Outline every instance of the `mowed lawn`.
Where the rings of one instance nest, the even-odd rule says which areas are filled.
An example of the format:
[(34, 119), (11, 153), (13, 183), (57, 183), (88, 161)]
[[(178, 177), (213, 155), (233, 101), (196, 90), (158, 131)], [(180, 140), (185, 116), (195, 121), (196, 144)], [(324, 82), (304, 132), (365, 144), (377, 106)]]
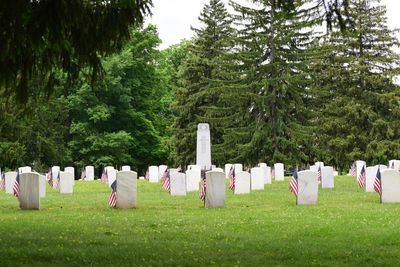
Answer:
[(48, 187), (46, 198), (41, 200), (41, 211), (21, 211), (15, 197), (0, 191), (0, 266), (47, 266), (51, 265), (134, 266), (204, 266), (208, 265), (225, 266), (263, 266), (267, 265), (296, 266), (314, 265), (319, 266), (389, 265), (398, 266), (400, 259), (400, 204), (380, 204), (378, 194), (362, 192), (358, 187), (354, 177), (342, 176), (335, 179), (335, 190), (319, 190), (318, 206), (296, 206), (294, 197), (288, 190), (289, 177), (283, 182), (274, 182), (263, 191), (253, 192), (248, 195), (234, 195), (227, 189), (225, 209), (204, 209), (197, 193), (190, 193), (185, 197), (172, 197), (162, 190), (160, 184), (150, 184), (146, 181), (138, 181), (138, 208), (127, 210), (110, 209), (107, 202), (111, 190), (98, 181), (90, 182), (76, 182), (73, 195), (61, 195)]

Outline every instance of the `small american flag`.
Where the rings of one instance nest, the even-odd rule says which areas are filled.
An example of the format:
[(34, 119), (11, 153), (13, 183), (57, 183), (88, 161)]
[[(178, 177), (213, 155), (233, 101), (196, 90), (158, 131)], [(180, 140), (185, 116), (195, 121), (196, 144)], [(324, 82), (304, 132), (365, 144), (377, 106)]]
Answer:
[(50, 168), (47, 174), (47, 179), (48, 183), (52, 188), (53, 186), (53, 179), (52, 172), (51, 168)]
[(360, 188), (363, 188), (365, 185), (366, 179), (366, 175), (365, 166), (363, 166), (357, 180), (358, 180), (358, 184)]
[(235, 169), (234, 165), (232, 165), (230, 170), (229, 173), (229, 180), (230, 178), (229, 186), (232, 191), (234, 191), (235, 187), (235, 180), (236, 176), (235, 173)]
[(317, 174), (317, 178), (318, 182), (321, 182), (322, 178), (321, 170), (321, 166), (319, 166), (318, 169)]
[(86, 180), (86, 171), (85, 166), (82, 171), (80, 180)]
[(381, 175), (380, 168), (378, 168), (376, 176), (374, 182), (374, 190), (381, 195), (382, 194), (381, 179)]
[(170, 192), (170, 171), (168, 168), (164, 173), (162, 179), (162, 187), (168, 192)]
[(206, 195), (206, 179), (205, 174), (204, 174), (201, 180), (201, 186), (200, 190), (199, 197), (201, 200), (205, 201)]
[(6, 173), (2, 172), (0, 180), (0, 189), (3, 190), (5, 189), (5, 174)]
[(117, 191), (116, 193), (117, 185), (117, 181), (115, 180), (111, 185), (111, 187), (112, 191), (110, 196), (109, 199), (108, 203), (110, 207), (116, 207), (117, 197)]
[(55, 181), (55, 187), (56, 189), (60, 189), (60, 172), (59, 170), (57, 177)]
[(352, 164), (349, 172), (351, 176), (356, 176), (356, 166), (354, 162), (352, 163), (354, 164)]
[(108, 174), (106, 168), (104, 168), (101, 176), (101, 182), (107, 184), (108, 182)]
[(16, 179), (13, 186), (13, 191), (14, 197), (15, 195), (18, 199), (20, 192), (20, 188), (19, 184), (20, 180), (20, 176), (18, 170), (16, 170), (17, 174)]
[(298, 175), (297, 171), (294, 171), (292, 175), (292, 179), (291, 179), (289, 187), (289, 191), (293, 193), (297, 198), (298, 194)]

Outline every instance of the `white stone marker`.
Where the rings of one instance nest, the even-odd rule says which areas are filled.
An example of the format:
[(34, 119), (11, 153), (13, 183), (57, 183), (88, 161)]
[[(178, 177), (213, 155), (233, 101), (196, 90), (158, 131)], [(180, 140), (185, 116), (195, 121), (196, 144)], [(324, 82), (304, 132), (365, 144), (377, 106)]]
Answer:
[(271, 168), (272, 167), (266, 166), (268, 167), (262, 167), (260, 168), (264, 169), (265, 178), (264, 179), (264, 184), (272, 184)]
[(72, 174), (73, 176), (74, 181), (75, 179), (75, 171), (74, 167), (65, 167), (64, 170), (64, 172), (67, 172)]
[(275, 176), (275, 180), (278, 181), (284, 181), (284, 164), (280, 163), (275, 163), (274, 166)]
[(394, 167), (394, 169), (399, 171), (400, 169), (400, 160), (392, 159), (394, 160), (390, 160), (389, 163), (388, 168), (390, 168)]
[(60, 167), (58, 166), (53, 166), (51, 169), (52, 173), (53, 183), (53, 188), (56, 189), (57, 184), (58, 183), (54, 182), (57, 178), (60, 171)]
[(23, 173), (32, 172), (32, 170), (30, 166), (23, 166), (25, 167), (20, 167), (18, 168), (19, 172), (19, 173)]
[(117, 173), (116, 184), (117, 182), (116, 197), (116, 208), (136, 208), (137, 192), (137, 173), (133, 171), (122, 171)]
[(211, 160), (211, 146), (210, 131), (209, 124), (207, 123), (200, 123), (199, 125), (198, 123), (197, 138), (196, 160), (196, 165), (200, 165), (204, 170), (210, 169), (212, 165)]
[(334, 188), (334, 174), (333, 167), (329, 166), (323, 166), (325, 167), (321, 167), (321, 180), (322, 180), (321, 184), (321, 188)]
[(365, 191), (368, 192), (375, 192), (374, 190), (374, 186), (373, 186), (377, 172), (377, 169), (379, 169), (375, 166), (371, 166), (366, 168), (366, 176)]
[(238, 172), (243, 171), (243, 165), (239, 163), (236, 163), (235, 165), (234, 163), (235, 173)]
[(206, 172), (206, 191), (205, 204), (205, 208), (223, 208), (225, 205), (225, 175), (223, 172), (213, 171), (208, 171), (210, 172)]
[(158, 166), (158, 179), (161, 180), (162, 176), (163, 178), (164, 173), (167, 169), (168, 167), (165, 165), (162, 165)]
[(251, 169), (251, 190), (264, 190), (264, 186), (265, 174), (264, 169), (259, 167), (255, 167)]
[(15, 180), (17, 176), (17, 172), (11, 171), (13, 172), (6, 172), (5, 175), (5, 192), (9, 194), (13, 194), (13, 186), (15, 182)]
[(356, 161), (356, 178), (355, 176), (356, 180), (357, 180), (360, 174), (363, 167), (366, 168), (367, 166), (366, 167), (366, 162), (361, 160), (357, 160), (359, 161)]
[(73, 176), (71, 173), (67, 172), (60, 172), (60, 193), (63, 194), (72, 194), (73, 192), (74, 181)]
[(215, 167), (211, 169), (214, 171), (224, 172), (225, 171), (221, 168)]
[(25, 210), (32, 209), (36, 210), (40, 209), (40, 204), (39, 179), (39, 175), (38, 173), (28, 172), (29, 173), (24, 173), (20, 174), (20, 179), (19, 184), (20, 192), (19, 196), (20, 208)]
[(116, 180), (117, 174), (117, 170), (113, 168), (109, 168), (107, 171), (108, 182), (108, 186), (111, 187), (112, 183)]
[(313, 171), (317, 172), (319, 167), (316, 165), (311, 165), (310, 168), (311, 171)]
[(318, 167), (316, 168), (321, 167), (321, 170), (323, 166), (324, 168), (324, 162), (315, 162), (315, 166), (316, 166)]
[(158, 178), (158, 166), (150, 166), (149, 169), (149, 182), (152, 183), (157, 183), (159, 181)]
[(86, 166), (85, 169), (86, 175), (86, 179), (84, 180), (89, 181), (93, 181), (94, 179), (94, 167), (92, 166)]
[(130, 171), (131, 170), (131, 166), (124, 165), (123, 167), (122, 165), (121, 171)]
[(317, 173), (313, 171), (307, 170), (306, 171), (302, 171), (298, 172), (298, 188), (297, 205), (315, 205), (317, 204), (318, 196), (318, 188)]
[(224, 165), (226, 179), (229, 179), (229, 173), (232, 166), (232, 164), (225, 164), (225, 167)]
[(235, 183), (234, 194), (249, 194), (251, 190), (251, 180), (250, 173), (241, 171), (237, 172), (235, 172), (236, 177), (235, 178)]
[(201, 179), (201, 172), (199, 172), (196, 170), (191, 169), (186, 171), (186, 191), (189, 192), (198, 191), (199, 189), (199, 183)]
[(39, 194), (41, 198), (45, 197), (46, 195), (46, 182), (47, 184), (46, 176), (44, 175), (39, 175)]
[(260, 163), (259, 162), (258, 167), (267, 167), (267, 164), (265, 163)]
[(400, 174), (397, 170), (391, 169), (388, 169), (381, 171), (381, 186), (382, 192), (381, 199), (381, 203), (400, 203)]
[(184, 173), (176, 172), (172, 172), (174, 173), (170, 173), (170, 187), (171, 191), (170, 192), (171, 196), (186, 196), (186, 176)]

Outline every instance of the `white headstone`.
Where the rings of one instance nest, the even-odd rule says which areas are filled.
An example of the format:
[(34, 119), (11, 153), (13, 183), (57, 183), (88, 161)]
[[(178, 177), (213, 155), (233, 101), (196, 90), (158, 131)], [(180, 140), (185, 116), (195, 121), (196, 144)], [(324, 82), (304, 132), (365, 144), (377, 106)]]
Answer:
[(377, 173), (377, 169), (379, 169), (375, 166), (371, 166), (366, 168), (366, 176), (365, 191), (368, 192), (375, 192), (373, 184), (374, 184), (375, 178)]
[(146, 178), (144, 176), (140, 176), (139, 179), (140, 180), (144, 180)]
[(400, 160), (392, 159), (394, 160), (390, 160), (389, 163), (388, 168), (394, 168), (394, 169), (399, 171), (400, 169)]
[(225, 171), (221, 168), (216, 167), (211, 169), (214, 171), (224, 172)]
[[(60, 171), (60, 167), (58, 166), (54, 166), (51, 168), (53, 181), (54, 181), (57, 179), (58, 175)], [(54, 182), (53, 183), (53, 188), (56, 188), (57, 184)]]
[(232, 166), (232, 164), (225, 164), (225, 167), (224, 165), (226, 179), (229, 179), (229, 173)]
[(64, 171), (70, 173), (74, 174), (73, 175), (73, 179), (75, 180), (75, 171), (74, 167), (65, 167)]
[(19, 173), (23, 173), (32, 172), (32, 170), (30, 166), (26, 166), (24, 167), (19, 167), (19, 169), (18, 167)]
[(122, 171), (117, 173), (117, 177), (116, 178), (117, 182), (116, 197), (116, 208), (136, 208), (137, 194), (137, 173), (133, 171)]
[(236, 163), (235, 165), (234, 163), (235, 173), (238, 172), (243, 171), (243, 165), (239, 163)]
[(251, 190), (264, 190), (265, 171), (266, 170), (260, 167), (255, 167), (251, 169)]
[(225, 175), (223, 172), (213, 171), (208, 171), (210, 172), (206, 172), (206, 191), (205, 204), (205, 208), (221, 208), (225, 206)]
[(298, 191), (297, 204), (300, 205), (315, 205), (317, 204), (318, 196), (318, 188), (317, 173), (313, 171), (307, 170), (306, 171), (302, 171), (298, 172)]
[(280, 163), (276, 163), (274, 164), (275, 180), (278, 181), (284, 181), (284, 164)]
[(40, 208), (39, 175), (38, 173), (28, 172), (20, 174), (20, 178), (19, 185), (20, 192), (19, 196), (20, 208), (25, 210), (30, 209), (38, 210)]
[(199, 183), (201, 179), (201, 171), (191, 169), (186, 171), (186, 190), (187, 192), (198, 191), (199, 189)]
[(400, 203), (400, 174), (397, 170), (393, 169), (388, 169), (381, 171), (381, 191), (382, 189), (381, 202), (384, 203)]
[(320, 168), (324, 167), (324, 162), (315, 162), (315, 166), (317, 166), (317, 168), (320, 167), (322, 167)]
[(259, 162), (258, 167), (267, 167), (267, 164), (265, 163), (260, 163)]
[(149, 169), (149, 182), (152, 183), (157, 183), (159, 181), (158, 178), (158, 166), (150, 166)]
[(92, 166), (87, 166), (85, 167), (86, 177), (86, 181), (93, 181), (94, 179), (94, 167)]
[(13, 194), (13, 186), (15, 182), (15, 180), (17, 176), (17, 172), (13, 172), (15, 171), (11, 172), (6, 172), (5, 175), (5, 192), (9, 194)]
[(268, 167), (262, 167), (260, 168), (264, 169), (264, 175), (265, 173), (264, 180), (264, 184), (271, 184), (272, 182), (271, 171), (271, 167), (267, 166)]
[(112, 183), (116, 180), (117, 174), (117, 170), (113, 168), (109, 168), (107, 171), (108, 182), (108, 186), (111, 187)]
[(310, 168), (311, 171), (313, 171), (317, 172), (319, 167), (316, 165), (311, 165)]
[(335, 177), (339, 175), (338, 172), (339, 171), (335, 171), (333, 172), (334, 176)]
[(234, 194), (249, 194), (250, 192), (251, 186), (251, 182), (250, 173), (241, 171), (237, 172), (235, 172), (236, 177), (235, 178), (235, 183)]
[(359, 161), (356, 161), (356, 181), (359, 176), (364, 165), (365, 169), (367, 166), (366, 167), (366, 162), (361, 160), (357, 160)]
[(321, 188), (334, 188), (334, 180), (333, 167), (329, 166), (323, 166), (325, 167), (321, 167), (321, 180), (322, 180), (321, 184)]
[(203, 169), (210, 169), (212, 164), (211, 161), (211, 146), (210, 131), (209, 124), (207, 123), (200, 123), (199, 125), (198, 123), (197, 138), (196, 160), (196, 165), (200, 165)]
[(126, 165), (122, 166), (121, 170), (124, 171), (130, 171), (131, 169), (131, 167)]
[(158, 166), (158, 179), (161, 180), (162, 176), (163, 178), (164, 173), (167, 169), (168, 167), (165, 165), (162, 165)]
[(41, 198), (45, 197), (46, 195), (46, 182), (47, 184), (46, 176), (44, 175), (39, 175), (39, 194)]
[(186, 196), (186, 175), (183, 173), (177, 172), (173, 172), (175, 173), (170, 173), (170, 192), (171, 196)]
[(65, 194), (72, 194), (73, 192), (74, 181), (73, 176), (71, 173), (67, 172), (60, 172), (60, 193)]

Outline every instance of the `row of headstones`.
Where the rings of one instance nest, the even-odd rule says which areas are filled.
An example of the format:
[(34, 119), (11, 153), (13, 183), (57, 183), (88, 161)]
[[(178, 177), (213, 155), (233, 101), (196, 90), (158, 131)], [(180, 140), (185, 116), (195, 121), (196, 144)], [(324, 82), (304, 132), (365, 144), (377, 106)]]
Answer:
[(316, 162), (315, 164), (310, 166), (310, 170), (318, 173), (320, 170), (320, 178), (321, 188), (324, 189), (330, 188), (334, 188), (334, 177), (338, 175), (338, 174), (334, 169), (332, 166), (324, 166), (324, 163), (322, 162)]

